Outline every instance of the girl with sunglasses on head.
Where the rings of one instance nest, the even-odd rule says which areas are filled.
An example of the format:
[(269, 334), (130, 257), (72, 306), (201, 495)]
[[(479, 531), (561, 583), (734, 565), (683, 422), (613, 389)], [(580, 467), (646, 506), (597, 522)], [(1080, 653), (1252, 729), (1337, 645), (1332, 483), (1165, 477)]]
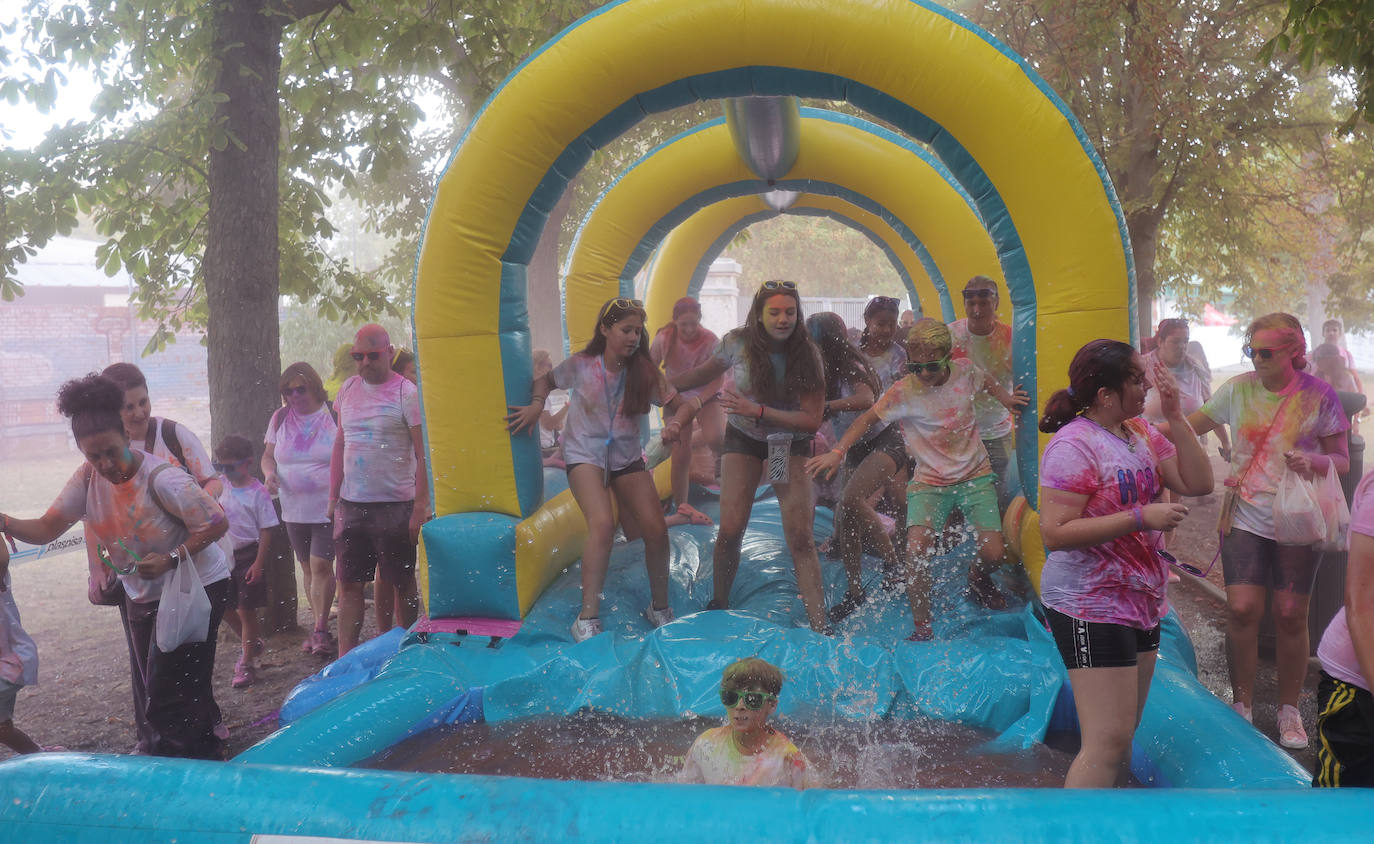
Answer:
[(322, 657), (332, 654), (337, 646), (327, 627), (335, 592), (333, 526), (328, 514), (331, 457), (339, 428), (319, 374), (306, 362), (297, 362), (285, 368), (278, 383), (284, 405), (270, 417), (260, 464), (269, 493), (278, 496), (289, 543), (302, 570), (304, 587), (315, 624), (301, 646), (303, 651)]
[(638, 300), (620, 298), (607, 301), (599, 310), (593, 335), (582, 351), (570, 356), (547, 374), (534, 381), (530, 405), (512, 408), (506, 422), (512, 435), (536, 427), (549, 393), (557, 387), (570, 390), (570, 409), (563, 428), (562, 447), (570, 488), (587, 522), (588, 533), (582, 556), (582, 609), (571, 628), (576, 643), (601, 633), (600, 604), (616, 522), (612, 495), (623, 517), (633, 521), (642, 538), (652, 600), (643, 615), (655, 629), (675, 619), (669, 604), (669, 549), (665, 519), (640, 443), (640, 418), (647, 414), (651, 403), (677, 415), (666, 422), (661, 435), (665, 445), (675, 442), (691, 412), (651, 360), (644, 338), (646, 313)]
[(1306, 748), (1307, 738), (1297, 704), (1306, 673), (1309, 645), (1307, 614), (1319, 556), (1313, 545), (1279, 545), (1275, 534), (1274, 501), (1285, 468), (1308, 478), (1324, 475), (1330, 465), (1340, 474), (1349, 471), (1347, 432), (1350, 424), (1332, 387), (1307, 371), (1306, 343), (1299, 320), (1287, 313), (1273, 313), (1257, 318), (1246, 330), (1244, 350), (1255, 370), (1231, 378), (1188, 420), (1200, 435), (1224, 425), (1232, 426), (1234, 447), (1230, 477), (1226, 479), (1228, 506), (1223, 507), (1221, 556), (1228, 603), (1227, 641), (1234, 709), (1251, 721), (1258, 652), (1258, 630), (1271, 589), (1278, 674), (1278, 730), (1281, 745), (1291, 748)]
[[(1039, 588), (1049, 626), (1066, 666), (1077, 705), (1082, 745), (1066, 777), (1066, 787), (1111, 787), (1118, 784), (1130, 759), (1131, 741), (1145, 703), (1156, 660), (1169, 564), (1158, 551), (1160, 533), (1173, 530), (1188, 513), (1185, 505), (1160, 501), (1162, 489), (1195, 496), (1210, 494), (1213, 482), (1210, 464), (1181, 410), (1179, 391), (1166, 366), (1159, 362), (1148, 376), (1142, 358), (1129, 344), (1105, 339), (1090, 342), (1077, 352), (1069, 367), (1069, 388), (1055, 392), (1046, 404), (1038, 429), (1053, 435), (1042, 457), (1040, 471), (1041, 530), (1048, 553)], [(1160, 405), (1169, 424), (1167, 436), (1141, 417), (1151, 376), (1161, 396)]]
[[(693, 420), (699, 421), (707, 443), (715, 453), (719, 454), (725, 430), (725, 415), (717, 398), (724, 378), (718, 378), (701, 387), (682, 391), (681, 398), (692, 407), (693, 417), (685, 421), (681, 435), (672, 450), (671, 484), (676, 513), (668, 519), (670, 524), (711, 525), (711, 519), (688, 503), (694, 432)], [(673, 320), (659, 330), (649, 351), (655, 365), (661, 365), (669, 380), (706, 362), (719, 341), (714, 333), (701, 326), (701, 308), (697, 300), (684, 296), (673, 305)]]
[(913, 640), (932, 639), (930, 596), (931, 580), (928, 564), (941, 530), (953, 509), (958, 508), (977, 531), (978, 557), (969, 572), (969, 597), (988, 608), (1005, 608), (1005, 602), (990, 574), (1003, 560), (1004, 549), (992, 471), (975, 424), (974, 398), (980, 391), (989, 391), (1007, 408), (1016, 409), (1028, 402), (1024, 392), (1010, 393), (967, 359), (951, 359), (952, 339), (947, 325), (925, 317), (912, 325), (907, 344), (909, 374), (888, 390), (875, 405), (854, 422), (832, 451), (808, 461), (806, 471), (829, 477), (875, 424), (900, 422), (908, 455), (916, 468), (908, 502), (907, 590), (914, 621)]
[[(835, 539), (849, 584), (842, 600), (828, 611), (830, 622), (837, 623), (858, 609), (867, 600), (861, 569), (861, 556), (865, 547), (874, 548), (883, 561), (884, 571), (895, 575), (900, 564), (892, 542), (869, 500), (887, 485), (906, 480), (899, 472), (907, 467), (905, 448), (898, 426), (879, 423), (871, 426), (846, 454), (846, 476), (835, 518)], [(834, 313), (820, 313), (807, 319), (808, 332), (819, 348), (825, 368), (826, 388), (825, 415), (831, 419), (836, 438), (842, 438), (857, 418), (872, 406), (882, 391), (882, 384), (869, 359), (847, 340), (843, 320)], [(895, 307), (889, 319), (895, 330)]]
[(767, 281), (755, 292), (745, 325), (726, 333), (708, 362), (673, 379), (678, 389), (693, 389), (731, 372), (736, 386), (721, 393), (720, 403), (729, 415), (721, 464), (720, 524), (713, 559), (713, 598), (707, 609), (726, 609), (729, 605), (730, 591), (738, 569), (741, 544), (769, 452), (769, 435), (791, 436), (787, 451), (789, 481), (774, 481), (784, 532), (810, 627), (817, 632), (827, 629), (822, 578), (813, 535), (814, 509), (813, 485), (803, 472), (804, 461), (811, 451), (812, 438), (823, 421), (825, 384), (820, 355), (804, 327), (801, 300), (794, 281)]

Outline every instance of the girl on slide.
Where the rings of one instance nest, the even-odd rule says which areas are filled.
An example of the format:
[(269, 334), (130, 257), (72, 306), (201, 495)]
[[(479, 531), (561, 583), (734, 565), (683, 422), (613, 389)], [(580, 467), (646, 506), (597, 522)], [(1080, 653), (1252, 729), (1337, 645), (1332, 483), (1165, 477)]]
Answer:
[(987, 608), (1000, 609), (1006, 604), (990, 574), (1003, 559), (1004, 549), (991, 465), (977, 430), (974, 408), (975, 395), (985, 389), (1011, 410), (1027, 403), (1025, 392), (1009, 393), (993, 378), (966, 359), (951, 359), (952, 338), (947, 325), (926, 317), (911, 326), (907, 346), (909, 375), (898, 382), (851, 426), (832, 451), (808, 461), (806, 471), (831, 477), (849, 453), (875, 424), (901, 422), (909, 458), (917, 466), (912, 487), (907, 497), (908, 519), (907, 590), (914, 621), (913, 641), (932, 639), (930, 598), (931, 580), (928, 564), (938, 536), (951, 512), (956, 506), (977, 532), (979, 561), (969, 571), (969, 597)]
[[(1177, 528), (1189, 510), (1184, 504), (1160, 501), (1163, 487), (1188, 496), (1209, 495), (1214, 485), (1210, 462), (1182, 411), (1179, 390), (1166, 365), (1158, 362), (1148, 376), (1143, 358), (1124, 342), (1093, 340), (1078, 351), (1069, 367), (1069, 388), (1055, 392), (1048, 401), (1038, 429), (1054, 435), (1042, 456), (1040, 471), (1041, 530), (1049, 554), (1042, 573), (1041, 594), (1048, 623), (1068, 672), (1078, 711), (1082, 744), (1065, 780), (1066, 788), (1111, 787), (1120, 783), (1130, 759), (1132, 739), (1146, 700), (1160, 642), (1160, 620), (1169, 565), (1158, 550), (1161, 533)], [(1141, 417), (1150, 383), (1153, 379), (1168, 426), (1168, 437)]]
[[(849, 585), (842, 600), (829, 610), (829, 620), (838, 623), (861, 606), (866, 598), (861, 572), (861, 555), (866, 541), (880, 553), (886, 570), (895, 571), (899, 563), (891, 541), (868, 499), (892, 479), (897, 469), (906, 467), (905, 449), (898, 427), (879, 422), (873, 425), (848, 452), (845, 463), (847, 477), (835, 519), (835, 536)], [(868, 359), (848, 340), (842, 319), (834, 313), (820, 313), (807, 319), (809, 334), (819, 348), (825, 368), (826, 391), (825, 416), (831, 419), (836, 439), (842, 438), (856, 419), (872, 406), (882, 391), (879, 379)], [(895, 330), (895, 310), (891, 320)]]
[[(683, 297), (674, 304), (672, 321), (659, 330), (650, 349), (652, 361), (662, 367), (669, 380), (706, 362), (719, 341), (716, 334), (701, 326), (701, 305), (692, 297)], [(711, 519), (688, 503), (693, 437), (693, 420), (690, 416), (683, 424), (681, 435), (672, 448), (671, 487), (676, 513), (667, 520), (669, 524), (711, 525)], [(689, 405), (693, 415), (700, 423), (707, 442), (715, 453), (719, 455), (725, 430), (725, 415), (717, 398), (724, 377), (718, 377), (704, 386), (680, 392), (680, 397)]]
[(789, 451), (789, 481), (773, 483), (779, 501), (785, 538), (792, 556), (796, 577), (811, 629), (824, 632), (827, 624), (820, 567), (813, 536), (814, 503), (812, 483), (803, 474), (804, 459), (810, 454), (812, 438), (822, 421), (826, 387), (819, 353), (802, 326), (803, 316), (797, 285), (790, 281), (765, 281), (754, 295), (745, 325), (727, 333), (706, 363), (673, 379), (679, 390), (700, 387), (731, 370), (736, 387), (721, 393), (720, 404), (729, 415), (722, 453), (720, 523), (713, 559), (713, 598), (707, 609), (726, 609), (738, 567), (741, 543), (768, 454), (770, 433), (791, 435)]
[(677, 414), (662, 429), (663, 442), (675, 442), (691, 412), (651, 361), (644, 339), (645, 310), (639, 300), (620, 298), (607, 301), (599, 311), (594, 334), (586, 347), (534, 381), (530, 405), (510, 408), (507, 427), (514, 434), (536, 426), (550, 391), (558, 387), (570, 390), (570, 408), (563, 431), (562, 448), (571, 491), (587, 521), (588, 535), (582, 558), (582, 609), (572, 626), (573, 640), (580, 642), (602, 632), (599, 610), (616, 520), (611, 501), (613, 494), (621, 512), (631, 516), (642, 534), (652, 602), (643, 614), (655, 629), (675, 619), (668, 601), (668, 541), (663, 512), (640, 445), (640, 419), (653, 403)]

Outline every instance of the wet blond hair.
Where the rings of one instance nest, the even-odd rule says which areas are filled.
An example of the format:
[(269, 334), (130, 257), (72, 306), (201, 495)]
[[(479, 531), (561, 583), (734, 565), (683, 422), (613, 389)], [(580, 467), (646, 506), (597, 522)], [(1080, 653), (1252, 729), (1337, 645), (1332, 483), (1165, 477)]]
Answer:
[(923, 317), (915, 322), (911, 327), (908, 333), (906, 342), (909, 356), (911, 351), (914, 347), (923, 347), (937, 350), (941, 357), (949, 355), (952, 349), (952, 336), (947, 325), (941, 321), (928, 317)]

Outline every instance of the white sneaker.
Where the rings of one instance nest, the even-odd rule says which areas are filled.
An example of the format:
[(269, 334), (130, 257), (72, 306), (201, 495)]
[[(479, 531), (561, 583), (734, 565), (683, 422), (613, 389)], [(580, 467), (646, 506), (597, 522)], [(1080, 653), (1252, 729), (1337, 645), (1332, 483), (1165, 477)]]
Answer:
[(675, 621), (675, 617), (671, 607), (662, 609), (653, 608), (652, 604), (642, 613), (654, 629)]
[(1252, 707), (1242, 702), (1235, 702), (1230, 707), (1248, 723), (1253, 723)]
[(602, 633), (603, 629), (601, 619), (597, 618), (584, 619), (579, 617), (573, 623), (571, 630), (574, 641), (579, 643)]
[(1278, 724), (1279, 742), (1283, 747), (1291, 749), (1302, 749), (1308, 747), (1308, 738), (1304, 729), (1300, 712), (1296, 707), (1289, 705), (1280, 705), (1277, 720)]

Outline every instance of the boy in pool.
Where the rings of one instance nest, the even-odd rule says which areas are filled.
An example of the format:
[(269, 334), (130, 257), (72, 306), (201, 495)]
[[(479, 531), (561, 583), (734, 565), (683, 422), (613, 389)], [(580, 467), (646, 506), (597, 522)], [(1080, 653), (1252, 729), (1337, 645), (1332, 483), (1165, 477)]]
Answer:
[(768, 719), (775, 709), (783, 681), (782, 673), (778, 668), (759, 658), (744, 658), (726, 667), (721, 680), (721, 698), (726, 708), (727, 719), (725, 725), (705, 731), (693, 742), (677, 781), (684, 783), (726, 784), (805, 788), (821, 787), (820, 779), (807, 759), (783, 733), (768, 725)]

